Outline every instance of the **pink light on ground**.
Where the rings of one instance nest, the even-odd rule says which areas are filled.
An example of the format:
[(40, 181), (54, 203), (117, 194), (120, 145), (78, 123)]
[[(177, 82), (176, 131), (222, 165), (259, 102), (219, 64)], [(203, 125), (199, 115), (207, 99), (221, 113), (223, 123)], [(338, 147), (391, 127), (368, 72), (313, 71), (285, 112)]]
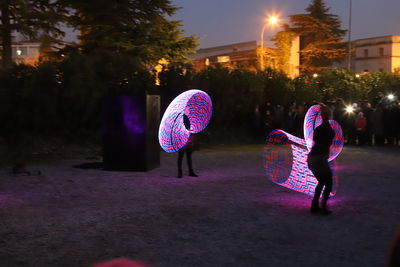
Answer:
[(120, 259), (116, 259), (98, 264), (91, 266), (94, 267), (151, 267), (150, 265), (144, 264), (143, 263), (127, 259), (122, 258)]

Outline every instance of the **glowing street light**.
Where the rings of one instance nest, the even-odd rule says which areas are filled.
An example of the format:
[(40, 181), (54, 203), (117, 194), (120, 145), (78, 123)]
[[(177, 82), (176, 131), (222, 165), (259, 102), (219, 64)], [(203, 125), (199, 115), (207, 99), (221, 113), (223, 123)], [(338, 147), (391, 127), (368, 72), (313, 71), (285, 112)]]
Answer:
[(317, 78), (318, 76), (317, 72), (316, 74), (315, 72), (313, 75), (314, 78)]
[(387, 97), (390, 101), (394, 100), (395, 96), (393, 94), (389, 94)]
[(347, 105), (345, 109), (346, 113), (351, 114), (355, 111), (354, 110), (353, 106), (349, 105), (348, 107)]
[(277, 24), (279, 20), (277, 16), (272, 15), (272, 17), (271, 15), (268, 19), (268, 23), (271, 25), (275, 25)]
[(264, 69), (264, 32), (266, 28), (268, 25), (273, 26), (277, 25), (279, 20), (279, 18), (275, 15), (271, 15), (267, 18), (267, 22), (264, 25), (261, 32), (260, 42), (261, 52), (260, 63), (260, 67), (263, 72)]

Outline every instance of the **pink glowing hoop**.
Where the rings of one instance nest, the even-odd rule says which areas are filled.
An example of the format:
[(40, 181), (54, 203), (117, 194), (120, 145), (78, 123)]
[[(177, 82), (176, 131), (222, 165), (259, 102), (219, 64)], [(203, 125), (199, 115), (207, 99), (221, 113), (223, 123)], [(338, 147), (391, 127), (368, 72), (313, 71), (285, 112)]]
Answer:
[[(170, 104), (166, 110), (162, 118), (159, 129), (159, 142), (162, 148), (167, 152), (174, 152), (179, 150), (185, 146), (189, 138), (190, 134), (199, 132), (206, 128), (210, 120), (212, 113), (212, 102), (208, 94), (200, 90), (193, 89), (185, 92), (176, 97)], [(190, 129), (186, 129), (183, 119), (183, 114), (188, 117), (190, 124)]]
[[(314, 105), (307, 111), (304, 122), (304, 135), (305, 139), (301, 139), (283, 131), (278, 129), (273, 131), (267, 136), (266, 145), (264, 149), (265, 153), (265, 161), (264, 168), (269, 179), (278, 184), (296, 191), (308, 194), (313, 195), (318, 181), (308, 167), (307, 160), (308, 154), (313, 145), (313, 135), (315, 128), (322, 124), (321, 109), (321, 105)], [(328, 160), (332, 170), (333, 180), (333, 186), (331, 196), (335, 196), (338, 186), (338, 177), (335, 170), (333, 161), (339, 154), (342, 150), (344, 142), (343, 132), (339, 124), (333, 120), (328, 121), (335, 134), (334, 139), (330, 147), (329, 159)]]
[[(315, 128), (319, 126), (322, 122), (321, 111), (321, 105), (312, 105), (308, 110), (305, 116), (304, 123), (304, 137), (308, 150), (310, 151), (313, 145), (313, 135)], [(333, 120), (329, 120), (330, 125), (334, 132), (335, 133), (333, 142), (330, 147), (330, 151), (328, 161), (335, 159), (342, 150), (344, 143), (344, 138), (343, 133), (341, 127), (337, 122)]]
[[(309, 151), (308, 151), (305, 140), (294, 136), (281, 130), (273, 130), (267, 137), (266, 145), (264, 148), (265, 158), (264, 167), (266, 175), (272, 182), (293, 190), (310, 195), (314, 195), (315, 189), (318, 182), (310, 169), (308, 168), (307, 159)], [(332, 190), (330, 195), (335, 196), (338, 186), (338, 178), (334, 166), (334, 161), (330, 161), (330, 165), (332, 170), (333, 182)]]

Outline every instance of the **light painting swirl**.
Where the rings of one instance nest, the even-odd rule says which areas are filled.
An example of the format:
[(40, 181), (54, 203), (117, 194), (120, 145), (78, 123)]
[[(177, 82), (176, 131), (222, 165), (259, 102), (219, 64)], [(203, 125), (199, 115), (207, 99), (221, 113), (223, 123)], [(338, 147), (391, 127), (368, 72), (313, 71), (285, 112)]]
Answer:
[[(199, 132), (206, 128), (212, 116), (212, 101), (208, 94), (200, 90), (194, 89), (184, 92), (175, 98), (170, 104), (166, 110), (162, 118), (159, 129), (159, 142), (161, 147), (167, 152), (174, 152), (179, 150), (185, 146), (189, 138), (190, 134)], [(184, 113), (188, 117), (190, 124), (190, 129), (186, 129), (183, 117)]]

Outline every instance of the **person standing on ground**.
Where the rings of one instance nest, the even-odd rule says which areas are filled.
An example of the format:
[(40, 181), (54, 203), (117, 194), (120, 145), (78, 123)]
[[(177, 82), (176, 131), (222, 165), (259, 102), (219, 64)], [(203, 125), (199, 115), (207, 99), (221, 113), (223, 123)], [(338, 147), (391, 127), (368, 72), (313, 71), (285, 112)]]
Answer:
[(364, 116), (364, 114), (363, 112), (359, 112), (356, 119), (355, 120), (354, 126), (356, 133), (356, 139), (358, 143), (359, 146), (364, 145), (366, 138), (367, 120)]
[[(318, 181), (315, 191), (310, 211), (314, 213), (320, 212), (327, 215), (331, 213), (331, 211), (327, 209), (327, 203), (332, 187), (332, 172), (328, 163), (329, 153), (329, 149), (333, 141), (334, 136), (334, 132), (329, 123), (331, 115), (330, 109), (325, 104), (320, 104), (321, 108), (322, 124), (317, 127), (314, 131), (313, 138), (314, 144), (308, 156), (307, 162), (310, 169)], [(324, 191), (322, 201), (322, 209), (319, 208), (319, 199), (324, 187)]]
[[(178, 151), (178, 173), (177, 178), (182, 178), (183, 174), (182, 169), (182, 163), (185, 152), (189, 171), (189, 176), (195, 177), (199, 176), (194, 172), (192, 164), (192, 155), (194, 144), (194, 135), (190, 134), (189, 138), (186, 144), (183, 148)], [(184, 114), (183, 116), (184, 124), (187, 130), (191, 130), (190, 122), (187, 116)]]

